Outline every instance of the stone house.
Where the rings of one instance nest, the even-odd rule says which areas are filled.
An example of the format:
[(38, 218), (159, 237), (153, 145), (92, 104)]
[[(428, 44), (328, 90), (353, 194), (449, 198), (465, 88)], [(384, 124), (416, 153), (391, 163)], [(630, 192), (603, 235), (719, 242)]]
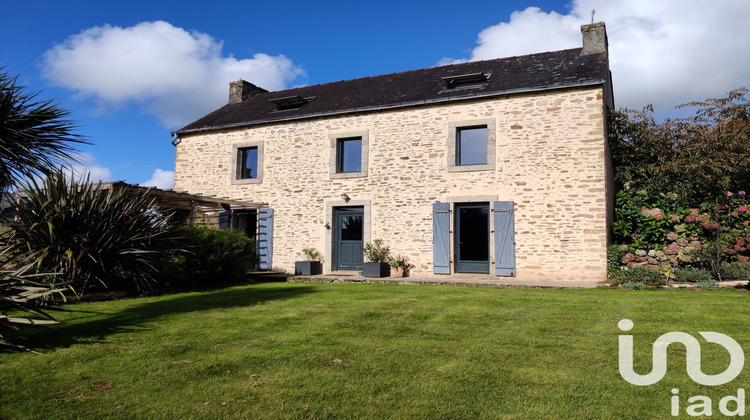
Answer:
[(514, 276), (518, 279), (545, 279), (598, 281), (606, 279), (606, 253), (613, 203), (613, 186), (607, 139), (607, 112), (614, 106), (604, 23), (582, 26), (583, 48), (458, 64), (270, 92), (245, 81), (230, 83), (229, 104), (173, 133), (176, 150), (174, 190), (268, 203), (263, 209), (226, 211), (220, 223), (257, 237), (262, 268), (280, 268), (291, 272), (303, 248), (314, 247), (324, 254), (324, 273), (349, 275), (362, 267), (362, 245), (381, 237), (394, 253), (404, 255), (413, 266), (411, 276)]

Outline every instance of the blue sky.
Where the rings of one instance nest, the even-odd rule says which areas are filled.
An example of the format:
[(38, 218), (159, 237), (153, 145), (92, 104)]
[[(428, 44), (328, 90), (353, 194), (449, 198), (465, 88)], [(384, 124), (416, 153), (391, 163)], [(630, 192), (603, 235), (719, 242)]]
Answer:
[(591, 9), (596, 9), (595, 19), (607, 24), (617, 107), (639, 108), (653, 102), (660, 117), (676, 115), (673, 106), (688, 101), (722, 96), (730, 89), (750, 85), (750, 59), (746, 53), (750, 39), (750, 26), (743, 21), (750, 13), (750, 2), (726, 0), (659, 0), (491, 1), (389, 1), (367, 2), (339, 1), (140, 1), (0, 1), (0, 63), (32, 91), (42, 91), (41, 98), (56, 98), (80, 125), (80, 132), (94, 143), (82, 149), (82, 166), (95, 177), (169, 187), (174, 155), (170, 132), (225, 104), (230, 81), (242, 78), (270, 90), (404, 71), (460, 61), (497, 58), (580, 46), (580, 25), (591, 22)]

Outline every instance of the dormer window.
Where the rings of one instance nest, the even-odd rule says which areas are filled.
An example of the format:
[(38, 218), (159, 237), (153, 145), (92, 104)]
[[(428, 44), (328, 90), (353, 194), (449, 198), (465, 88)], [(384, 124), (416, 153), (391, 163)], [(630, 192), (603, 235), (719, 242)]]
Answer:
[(446, 84), (446, 89), (451, 89), (474, 88), (483, 86), (488, 80), (491, 75), (490, 73), (472, 73), (460, 75), (441, 77)]
[(276, 111), (295, 109), (299, 108), (316, 98), (313, 97), (304, 98), (298, 95), (285, 97), (268, 99), (268, 100), (276, 105)]

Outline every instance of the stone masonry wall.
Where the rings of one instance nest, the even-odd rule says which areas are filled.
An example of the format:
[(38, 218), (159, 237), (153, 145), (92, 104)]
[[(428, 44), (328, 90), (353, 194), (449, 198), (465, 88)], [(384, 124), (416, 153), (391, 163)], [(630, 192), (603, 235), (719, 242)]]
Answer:
[[(370, 202), (369, 238), (383, 238), (395, 254), (405, 255), (414, 266), (411, 276), (432, 276), (432, 202), (466, 201), (473, 196), (482, 201), (515, 201), (516, 279), (604, 280), (606, 276), (607, 206), (606, 158), (603, 92), (599, 87), (548, 91), (492, 99), (287, 122), (182, 136), (176, 152), (174, 190), (268, 203), (275, 210), (273, 265), (291, 272), (302, 248), (314, 247), (321, 251), (328, 250), (326, 205), (343, 205), (342, 192), (357, 202)], [(450, 122), (495, 119), (496, 141), (495, 169), (471, 172), (451, 172), (447, 171)], [(330, 134), (367, 131), (369, 138), (368, 177), (346, 179), (330, 178)], [(232, 184), (233, 144), (263, 141), (263, 174), (261, 183)], [(325, 255), (324, 270), (331, 272), (332, 256)]]

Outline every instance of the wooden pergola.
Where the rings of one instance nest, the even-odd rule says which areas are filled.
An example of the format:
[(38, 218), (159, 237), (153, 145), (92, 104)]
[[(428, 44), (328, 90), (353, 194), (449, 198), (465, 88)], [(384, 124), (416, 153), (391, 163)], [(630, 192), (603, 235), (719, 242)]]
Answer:
[(155, 204), (161, 207), (170, 209), (185, 210), (190, 212), (190, 216), (189, 220), (190, 226), (194, 225), (196, 211), (254, 210), (269, 206), (268, 204), (199, 194), (193, 194), (171, 190), (161, 189), (154, 187), (146, 187), (135, 184), (129, 184), (122, 181), (114, 181), (116, 182), (102, 183), (103, 188), (121, 189), (128, 193), (138, 193), (145, 190), (148, 196), (152, 198)]

